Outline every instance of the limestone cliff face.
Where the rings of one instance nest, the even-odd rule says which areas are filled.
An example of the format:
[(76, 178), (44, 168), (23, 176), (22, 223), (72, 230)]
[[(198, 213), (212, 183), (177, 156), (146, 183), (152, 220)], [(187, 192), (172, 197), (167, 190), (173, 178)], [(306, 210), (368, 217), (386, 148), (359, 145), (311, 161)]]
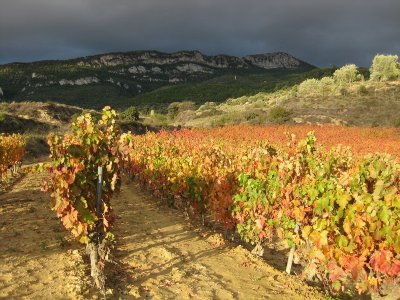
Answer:
[(86, 78), (81, 78), (74, 80), (61, 79), (58, 83), (62, 86), (65, 85), (79, 85), (77, 86), (83, 85), (87, 85), (93, 83), (97, 83), (101, 81), (98, 78), (94, 77), (84, 77)]
[(266, 69), (282, 68), (289, 69), (293, 69), (299, 67), (302, 62), (297, 59), (289, 54), (281, 52), (276, 53), (268, 54), (255, 55), (251, 55), (244, 57), (245, 61), (255, 66)]
[[(165, 66), (183, 63), (187, 63), (183, 73), (192, 70), (193, 73), (205, 71), (204, 67), (198, 67), (200, 65), (218, 69), (238, 68), (242, 68), (246, 69), (252, 67), (256, 67), (264, 69), (286, 68), (291, 69), (299, 67), (303, 63), (291, 55), (283, 52), (261, 54), (238, 57), (225, 55), (207, 56), (198, 51), (183, 51), (169, 54), (152, 51), (146, 51), (142, 52), (134, 52), (119, 54), (108, 54), (94, 57), (86, 61), (80, 61), (77, 65), (84, 66), (93, 66), (98, 65), (111, 67), (122, 66), (129, 66), (129, 72), (134, 74), (141, 73), (145, 73), (145, 65), (150, 65)], [(160, 66), (158, 69), (150, 70), (148, 72), (154, 71), (161, 72)]]

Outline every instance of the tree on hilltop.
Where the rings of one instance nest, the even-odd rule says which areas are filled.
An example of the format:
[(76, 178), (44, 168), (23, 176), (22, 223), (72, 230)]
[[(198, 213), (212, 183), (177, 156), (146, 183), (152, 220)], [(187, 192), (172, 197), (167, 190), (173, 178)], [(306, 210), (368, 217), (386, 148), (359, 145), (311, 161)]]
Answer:
[(386, 55), (378, 54), (374, 57), (370, 71), (370, 80), (381, 81), (394, 80), (400, 78), (400, 69), (398, 61), (398, 55)]
[(335, 88), (335, 84), (333, 79), (334, 78), (326, 76), (328, 77), (323, 77), (320, 81), (321, 89), (323, 97), (324, 96), (329, 94), (333, 92)]
[(318, 95), (322, 93), (321, 85), (320, 81), (314, 78), (310, 79), (307, 79), (301, 83), (300, 84), (298, 88), (298, 92), (301, 96), (314, 95)]
[(333, 80), (334, 78), (335, 83), (342, 87), (352, 83), (360, 79), (360, 75), (358, 71), (357, 66), (354, 64), (348, 64), (335, 71), (333, 75)]

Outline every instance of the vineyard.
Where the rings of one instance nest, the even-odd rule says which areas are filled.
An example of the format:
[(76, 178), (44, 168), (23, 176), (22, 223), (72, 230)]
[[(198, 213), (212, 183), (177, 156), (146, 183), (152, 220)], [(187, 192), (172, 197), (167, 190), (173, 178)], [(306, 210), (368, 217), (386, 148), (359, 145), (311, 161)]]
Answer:
[[(363, 294), (380, 291), (387, 285), (400, 283), (400, 164), (397, 159), (400, 149), (400, 132), (395, 129), (347, 128), (343, 127), (287, 126), (255, 127), (243, 125), (210, 129), (166, 131), (141, 135), (120, 132), (115, 123), (116, 113), (107, 106), (99, 118), (88, 114), (78, 117), (72, 125), (72, 132), (61, 136), (50, 136), (49, 141), (52, 163), (45, 166), (50, 176), (43, 189), (53, 198), (51, 204), (61, 222), (79, 242), (85, 245), (91, 260), (91, 274), (98, 288), (105, 291), (106, 281), (104, 274), (115, 238), (113, 226), (118, 221), (111, 204), (113, 194), (120, 190), (121, 179), (131, 177), (163, 203), (178, 209), (191, 219), (210, 225), (240, 240), (245, 245), (252, 245), (261, 256), (263, 249), (275, 240), (279, 240), (295, 251), (295, 262), (303, 266), (304, 273), (310, 274), (330, 295)], [(2, 136), (3, 165), (9, 167), (22, 160), (24, 142), (21, 136)]]
[[(208, 216), (228, 230), (236, 230), (243, 241), (262, 246), (276, 236), (287, 241), (289, 245), (296, 247), (300, 259), (306, 262), (333, 294), (354, 287), (359, 293), (378, 289), (381, 284), (399, 280), (400, 268), (400, 166), (395, 157), (388, 154), (362, 154), (363, 148), (358, 147), (360, 153), (353, 155), (349, 148), (339, 146), (330, 150), (317, 145), (314, 132), (309, 133), (305, 139), (295, 142), (292, 135), (286, 145), (267, 129), (244, 127), (225, 127), (221, 129), (205, 131), (184, 130), (170, 133), (165, 132), (125, 138), (130, 144), (124, 144), (126, 168), (145, 186), (157, 196), (173, 206), (183, 209), (191, 216)], [(262, 139), (269, 136), (276, 140), (274, 144)], [(297, 234), (294, 230), (297, 225), (301, 228)]]

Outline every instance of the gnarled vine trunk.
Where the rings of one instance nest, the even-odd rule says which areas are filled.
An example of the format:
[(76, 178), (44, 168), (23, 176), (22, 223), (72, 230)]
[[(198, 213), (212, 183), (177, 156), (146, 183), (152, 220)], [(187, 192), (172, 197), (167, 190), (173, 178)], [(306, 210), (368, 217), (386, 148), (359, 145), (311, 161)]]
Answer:
[(100, 249), (101, 249), (101, 246), (96, 239), (91, 239), (87, 245), (86, 250), (86, 251), (90, 258), (91, 271), (91, 275), (96, 285), (99, 289), (104, 291), (105, 289), (105, 285), (104, 262), (104, 257), (102, 257)]

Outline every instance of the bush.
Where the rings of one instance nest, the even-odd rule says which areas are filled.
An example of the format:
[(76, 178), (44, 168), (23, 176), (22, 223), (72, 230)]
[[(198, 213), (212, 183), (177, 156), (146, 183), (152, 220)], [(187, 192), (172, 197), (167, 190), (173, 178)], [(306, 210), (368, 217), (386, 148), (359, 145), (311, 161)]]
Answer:
[(321, 89), (323, 97), (324, 96), (327, 94), (329, 94), (334, 91), (335, 85), (335, 83), (332, 77), (323, 77), (320, 81)]
[(348, 94), (348, 90), (344, 87), (341, 87), (339, 91), (340, 93), (340, 95), (345, 96)]
[(249, 112), (245, 112), (243, 116), (246, 121), (250, 121), (256, 119), (258, 115), (256, 112), (252, 111), (247, 111)]
[(179, 111), (179, 104), (181, 103), (177, 102), (175, 102), (171, 103), (168, 107), (168, 116), (172, 119), (173, 119), (178, 115)]
[(167, 115), (161, 114), (156, 112), (148, 118), (145, 118), (143, 122), (144, 125), (151, 126), (160, 126), (165, 127), (169, 125), (169, 123)]
[(366, 85), (360, 85), (358, 88), (358, 92), (360, 95), (364, 95), (368, 94), (368, 91), (366, 87), (364, 86)]
[(214, 102), (205, 102), (204, 104), (200, 106), (198, 110), (200, 111), (205, 110), (213, 109), (218, 105)]
[(400, 73), (399, 64), (397, 63), (398, 59), (398, 55), (383, 55), (379, 54), (374, 57), (370, 71), (370, 80), (383, 81), (392, 80), (396, 79), (400, 77)]
[(134, 106), (132, 106), (128, 108), (120, 114), (120, 119), (124, 121), (135, 121), (139, 120), (139, 113), (138, 109)]
[(184, 101), (182, 102), (175, 102), (171, 103), (168, 107), (168, 115), (170, 119), (174, 119), (178, 114), (184, 111), (191, 110), (195, 110), (196, 108), (196, 106), (194, 102), (190, 101)]
[(206, 109), (201, 110), (201, 111), (200, 115), (196, 115), (200, 118), (209, 117), (219, 115), (223, 113), (224, 112), (214, 107), (211, 108), (206, 110)]
[(346, 65), (339, 69), (334, 72), (333, 76), (334, 82), (341, 86), (347, 85), (358, 80), (360, 77), (359, 78), (359, 73), (357, 69), (357, 66), (353, 64), (348, 64), (350, 65)]
[(299, 94), (303, 96), (312, 95), (317, 95), (321, 94), (322, 90), (321, 87), (321, 83), (319, 80), (312, 78), (314, 79), (308, 79), (304, 81), (299, 85), (298, 90)]
[(277, 107), (272, 108), (269, 113), (269, 119), (274, 122), (281, 123), (283, 123), (289, 120), (292, 113), (284, 108), (282, 107), (277, 106)]

